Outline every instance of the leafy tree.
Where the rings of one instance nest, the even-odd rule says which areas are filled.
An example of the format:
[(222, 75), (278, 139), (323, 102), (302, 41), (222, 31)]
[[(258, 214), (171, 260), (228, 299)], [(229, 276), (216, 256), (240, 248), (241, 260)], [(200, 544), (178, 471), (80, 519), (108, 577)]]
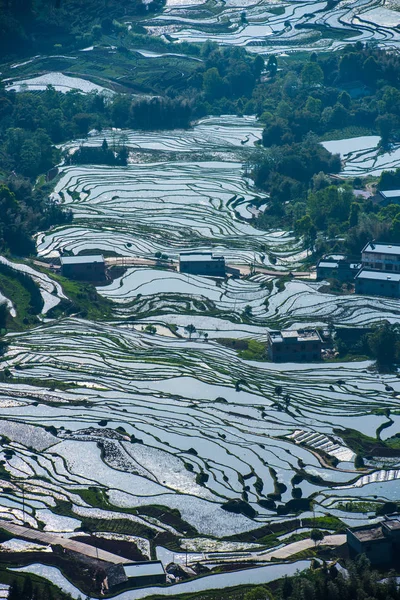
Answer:
[(275, 55), (270, 55), (268, 59), (267, 67), (266, 68), (270, 76), (273, 77), (276, 75), (278, 67), (277, 59)]
[(251, 318), (252, 314), (252, 307), (250, 305), (246, 305), (243, 311), (243, 316), (246, 318)]
[(364, 468), (364, 461), (362, 455), (358, 454), (357, 454), (354, 461), (354, 465), (356, 469), (360, 469)]
[(217, 67), (212, 67), (205, 72), (203, 76), (203, 89), (206, 99), (210, 100), (214, 100), (222, 97), (225, 93), (225, 86), (223, 80), (218, 71)]
[(356, 202), (352, 202), (350, 208), (349, 223), (349, 227), (354, 227), (358, 225), (359, 216), (361, 211), (361, 206), (360, 204)]
[(257, 54), (255, 58), (253, 64), (253, 71), (256, 78), (258, 79), (261, 75), (265, 67), (265, 63), (264, 59), (261, 55)]
[(400, 334), (398, 328), (386, 321), (381, 325), (375, 326), (373, 332), (367, 335), (367, 342), (371, 353), (377, 361), (378, 366), (390, 366), (396, 363), (400, 355)]
[(324, 78), (324, 74), (322, 69), (317, 63), (313, 62), (307, 62), (303, 67), (301, 73), (301, 77), (303, 85), (311, 87), (311, 86), (322, 85)]
[(187, 324), (189, 325), (185, 326), (185, 329), (189, 335), (189, 339), (191, 339), (192, 333), (193, 335), (196, 331), (196, 327), (192, 324)]
[(317, 544), (317, 542), (321, 542), (324, 538), (324, 534), (321, 530), (317, 529), (312, 529), (310, 533), (310, 537), (314, 542), (315, 547)]
[(271, 592), (264, 587), (263, 586), (259, 586), (247, 592), (244, 596), (244, 600), (273, 600), (273, 596), (272, 596)]

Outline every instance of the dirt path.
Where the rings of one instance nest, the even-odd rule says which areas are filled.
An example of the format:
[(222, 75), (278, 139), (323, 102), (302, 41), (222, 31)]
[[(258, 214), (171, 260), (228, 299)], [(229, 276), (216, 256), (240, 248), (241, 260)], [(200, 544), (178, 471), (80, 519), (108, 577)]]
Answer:
[[(314, 547), (314, 541), (309, 538), (289, 544), (279, 549), (270, 551), (264, 554), (257, 556), (257, 560), (262, 560), (269, 561), (272, 559), (285, 560), (300, 552)], [(346, 535), (343, 534), (327, 535), (320, 543), (321, 546), (333, 546), (335, 547), (343, 545), (346, 541)]]
[(98, 559), (109, 563), (118, 564), (130, 564), (132, 561), (95, 547), (90, 546), (86, 544), (62, 537), (55, 534), (37, 530), (22, 526), (17, 525), (0, 519), (0, 527), (17, 537), (38, 542), (49, 545), (59, 545), (67, 549), (94, 559)]

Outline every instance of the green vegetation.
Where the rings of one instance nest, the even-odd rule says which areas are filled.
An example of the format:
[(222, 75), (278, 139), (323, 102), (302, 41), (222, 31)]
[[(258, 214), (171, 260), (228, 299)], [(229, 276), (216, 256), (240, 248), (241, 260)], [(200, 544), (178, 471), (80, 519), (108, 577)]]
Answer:
[(8, 564), (3, 560), (0, 569), (0, 582), (10, 586), (8, 600), (30, 600), (34, 599), (47, 600), (71, 600), (71, 596), (63, 592), (57, 587), (48, 581), (35, 575), (9, 571), (7, 567), (15, 568), (15, 564)]
[[(267, 229), (285, 224), (300, 235), (304, 235), (310, 247), (315, 247), (322, 252), (332, 249), (325, 240), (316, 237), (319, 231), (330, 239), (345, 235), (344, 242), (335, 249), (344, 249), (356, 255), (368, 239), (383, 237), (388, 240), (397, 240), (400, 229), (399, 207), (382, 208), (368, 200), (353, 197), (352, 188), (363, 184), (359, 180), (344, 182), (328, 176), (340, 169), (339, 156), (331, 157), (316, 145), (319, 139), (336, 139), (361, 127), (364, 133), (380, 133), (382, 149), (386, 149), (400, 136), (399, 105), (398, 98), (400, 94), (396, 87), (400, 64), (397, 58), (393, 63), (389, 54), (382, 50), (367, 48), (358, 43), (340, 52), (323, 55), (312, 54), (308, 61), (291, 59), (289, 71), (283, 69), (273, 76), (267, 84), (256, 89), (251, 100), (255, 110), (266, 124), (263, 134), (263, 145), (269, 150), (255, 153), (253, 161), (253, 175), (258, 186), (269, 192), (270, 202), (267, 211), (257, 219), (259, 227)], [(383, 174), (379, 186), (383, 189), (398, 187), (396, 176)], [(363, 88), (362, 96), (346, 92), (351, 81), (359, 81)]]
[(368, 456), (379, 457), (396, 457), (400, 456), (400, 437), (398, 433), (393, 437), (383, 441), (379, 439), (370, 437), (356, 430), (347, 428), (345, 429), (335, 429), (334, 432), (341, 436), (346, 444), (358, 455), (363, 458)]
[(63, 300), (53, 309), (49, 312), (49, 316), (55, 318), (60, 316), (73, 314), (85, 318), (96, 320), (100, 320), (107, 319), (112, 317), (112, 302), (101, 296), (93, 285), (82, 282), (74, 281), (52, 273), (51, 277), (60, 283), (69, 301)]
[(44, 303), (38, 286), (31, 277), (4, 264), (0, 264), (0, 283), (2, 291), (6, 297), (10, 299), (17, 308), (17, 317), (13, 318), (7, 315), (6, 324), (14, 326), (21, 326), (37, 322), (36, 315), (40, 314), (43, 308)]
[(400, 363), (400, 327), (396, 324), (393, 325), (386, 321), (373, 325), (372, 329), (366, 332), (361, 329), (353, 331), (350, 336), (343, 330), (336, 331), (335, 343), (342, 361), (344, 357), (364, 356), (370, 358), (375, 359), (378, 370), (386, 371), (392, 369), (394, 365)]
[(237, 351), (240, 357), (246, 360), (263, 361), (267, 360), (266, 348), (265, 344), (256, 340), (252, 339), (249, 340), (245, 339), (219, 338), (215, 341), (226, 347), (231, 348)]
[(139, 0), (131, 0), (128, 8), (122, 0), (108, 0), (99, 3), (95, 0), (87, 0), (83, 3), (70, 0), (0, 0), (0, 29), (2, 33), (0, 44), (1, 55), (52, 51), (56, 48), (71, 48), (88, 43), (88, 39), (99, 38), (103, 34), (109, 34), (115, 26), (113, 19), (120, 17), (128, 18), (127, 7), (131, 16), (137, 19), (147, 14), (158, 11), (165, 4), (165, 0), (153, 0), (145, 5)]

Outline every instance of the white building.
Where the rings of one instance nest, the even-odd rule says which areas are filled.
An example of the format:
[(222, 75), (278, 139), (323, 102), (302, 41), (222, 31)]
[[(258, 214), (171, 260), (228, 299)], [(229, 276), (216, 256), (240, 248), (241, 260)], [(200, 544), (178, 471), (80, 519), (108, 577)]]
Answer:
[(381, 271), (400, 272), (400, 244), (392, 243), (392, 244), (380, 242), (370, 242), (362, 249), (362, 264), (363, 268)]

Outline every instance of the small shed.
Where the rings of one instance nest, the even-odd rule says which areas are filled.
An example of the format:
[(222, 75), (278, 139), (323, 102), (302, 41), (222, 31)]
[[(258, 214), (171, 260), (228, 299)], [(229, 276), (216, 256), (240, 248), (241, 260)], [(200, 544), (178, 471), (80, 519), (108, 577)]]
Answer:
[(166, 574), (163, 565), (161, 561), (148, 561), (144, 562), (137, 562), (129, 564), (125, 564), (123, 567), (127, 578), (130, 585), (140, 587), (148, 585), (162, 584), (166, 583)]
[(184, 252), (179, 254), (179, 272), (197, 275), (220, 277), (225, 277), (226, 272), (225, 259), (223, 256), (215, 256), (210, 252)]
[(103, 281), (106, 276), (105, 263), (103, 255), (86, 255), (84, 256), (61, 257), (60, 261), (61, 265), (61, 275), (70, 279), (86, 281)]

